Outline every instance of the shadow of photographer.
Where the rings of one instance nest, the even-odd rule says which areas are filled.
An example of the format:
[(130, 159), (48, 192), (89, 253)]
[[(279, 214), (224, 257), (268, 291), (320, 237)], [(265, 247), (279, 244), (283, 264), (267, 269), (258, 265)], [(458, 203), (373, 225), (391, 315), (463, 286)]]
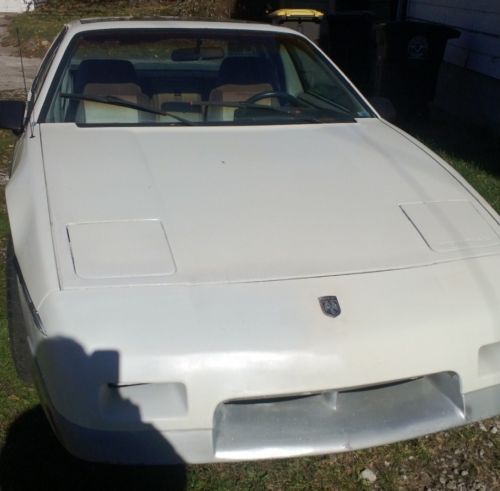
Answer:
[[(127, 425), (134, 428), (134, 432), (112, 431), (113, 438), (108, 438), (105, 431), (82, 433), (64, 430), (64, 418), (57, 417), (48, 409), (49, 418), (54, 420), (58, 437), (54, 434), (41, 406), (26, 411), (13, 422), (8, 430), (6, 440), (0, 454), (0, 490), (5, 491), (48, 489), (52, 490), (65, 489), (145, 490), (153, 489), (183, 490), (186, 486), (186, 469), (181, 458), (163, 435), (150, 424), (143, 422), (138, 407), (129, 400), (121, 398), (118, 402), (122, 420), (126, 420)], [(115, 384), (119, 382), (119, 353), (115, 351), (99, 351), (88, 356), (78, 343), (62, 337), (41, 342), (37, 350), (37, 358), (42, 363), (44, 376), (57, 376), (57, 382), (51, 386), (59, 391), (58, 397), (62, 404), (78, 405), (83, 391), (92, 408), (98, 408), (101, 384)], [(161, 465), (153, 466), (99, 464), (82, 460), (70, 454), (59, 441), (100, 461), (113, 462), (115, 454), (120, 456), (120, 462), (149, 462), (152, 454), (154, 463), (162, 459), (181, 464), (166, 466)], [(96, 390), (87, 391), (92, 378)], [(103, 383), (95, 384), (96, 379)]]

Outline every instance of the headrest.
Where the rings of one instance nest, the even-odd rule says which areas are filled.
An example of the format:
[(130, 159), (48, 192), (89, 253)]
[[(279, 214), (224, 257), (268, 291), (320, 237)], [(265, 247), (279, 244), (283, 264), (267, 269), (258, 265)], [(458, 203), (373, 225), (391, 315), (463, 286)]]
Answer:
[(85, 60), (80, 63), (78, 71), (75, 78), (75, 92), (81, 93), (86, 85), (90, 83), (109, 84), (114, 84), (137, 83), (137, 76), (134, 67), (131, 62), (124, 60)]
[(227, 58), (223, 61), (219, 70), (218, 85), (229, 84), (237, 84), (242, 85), (268, 83), (272, 84), (272, 80), (271, 71), (268, 63), (263, 59), (256, 57), (235, 56)]

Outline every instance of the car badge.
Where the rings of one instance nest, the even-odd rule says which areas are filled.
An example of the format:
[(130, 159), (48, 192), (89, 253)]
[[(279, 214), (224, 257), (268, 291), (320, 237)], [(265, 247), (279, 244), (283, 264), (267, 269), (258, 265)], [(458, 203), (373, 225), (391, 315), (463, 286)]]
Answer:
[(341, 312), (341, 308), (336, 296), (325, 296), (319, 298), (320, 305), (323, 312), (326, 315), (334, 318), (339, 316)]

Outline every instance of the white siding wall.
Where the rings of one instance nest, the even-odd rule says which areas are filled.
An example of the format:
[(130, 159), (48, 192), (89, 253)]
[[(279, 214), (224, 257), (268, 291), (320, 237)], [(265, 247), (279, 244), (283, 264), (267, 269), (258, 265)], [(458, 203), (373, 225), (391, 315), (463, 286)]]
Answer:
[(408, 19), (440, 23), (460, 29), (462, 34), (458, 39), (449, 40), (445, 56), (445, 61), (464, 67), (495, 78), (500, 79), (500, 0), (408, 0)]

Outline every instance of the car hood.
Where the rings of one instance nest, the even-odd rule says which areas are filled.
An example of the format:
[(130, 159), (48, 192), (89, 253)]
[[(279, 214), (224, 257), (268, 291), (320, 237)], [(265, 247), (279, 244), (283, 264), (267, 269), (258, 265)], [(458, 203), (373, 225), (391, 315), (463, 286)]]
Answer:
[(85, 128), (70, 124), (44, 124), (41, 129), (44, 163), (56, 258), (63, 288), (103, 284), (239, 282), (347, 274), (411, 267), (460, 258), (500, 252), (497, 221), (451, 172), (403, 134), (379, 120), (371, 119), (347, 124), (234, 127), (131, 127)]

